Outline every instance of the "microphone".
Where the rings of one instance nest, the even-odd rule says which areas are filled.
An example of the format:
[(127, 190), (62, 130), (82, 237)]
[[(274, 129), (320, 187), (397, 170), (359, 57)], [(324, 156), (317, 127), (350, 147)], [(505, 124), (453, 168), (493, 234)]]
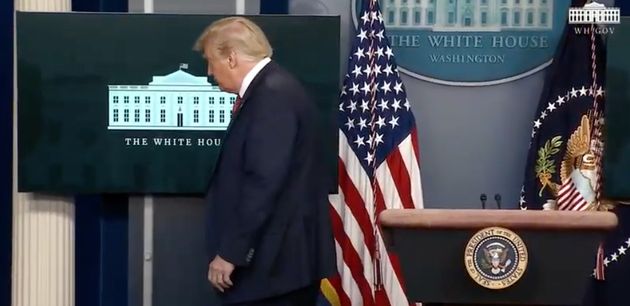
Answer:
[(480, 200), (482, 205), (482, 209), (485, 209), (487, 197), (488, 196), (484, 193), (483, 192), (480, 196)]
[(497, 208), (500, 209), (501, 209), (501, 195), (497, 193), (498, 194), (495, 194), (494, 198), (497, 204)]

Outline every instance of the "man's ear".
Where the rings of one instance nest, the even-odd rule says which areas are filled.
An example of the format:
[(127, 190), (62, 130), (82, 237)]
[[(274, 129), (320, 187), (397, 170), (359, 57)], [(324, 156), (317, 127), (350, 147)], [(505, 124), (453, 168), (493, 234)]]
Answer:
[(236, 68), (236, 67), (238, 63), (238, 58), (236, 52), (232, 50), (228, 55), (227, 59), (229, 68), (232, 69)]

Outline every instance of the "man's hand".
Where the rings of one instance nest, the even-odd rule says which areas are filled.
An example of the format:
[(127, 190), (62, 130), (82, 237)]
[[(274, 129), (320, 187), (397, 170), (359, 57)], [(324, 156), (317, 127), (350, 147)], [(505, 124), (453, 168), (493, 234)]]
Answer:
[(209, 263), (208, 279), (212, 284), (216, 288), (221, 292), (223, 292), (227, 289), (231, 287), (233, 284), (230, 278), (235, 266), (223, 259), (218, 255)]

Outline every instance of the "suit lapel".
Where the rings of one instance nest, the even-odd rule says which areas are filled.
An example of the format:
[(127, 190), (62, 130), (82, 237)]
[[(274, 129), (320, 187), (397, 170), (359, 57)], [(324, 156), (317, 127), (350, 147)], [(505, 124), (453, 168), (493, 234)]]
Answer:
[(254, 78), (243, 95), (241, 104), (240, 108), (232, 118), (228, 126), (224, 139), (227, 139), (232, 127), (236, 120), (240, 115), (243, 111), (247, 104), (249, 98), (259, 85), (265, 75), (272, 71), (275, 65), (273, 60), (266, 65), (260, 71)]

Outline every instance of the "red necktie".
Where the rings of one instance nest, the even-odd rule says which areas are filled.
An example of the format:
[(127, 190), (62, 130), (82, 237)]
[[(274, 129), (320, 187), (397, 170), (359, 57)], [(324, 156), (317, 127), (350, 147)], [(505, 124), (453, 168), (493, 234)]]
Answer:
[(242, 99), (239, 94), (239, 96), (237, 96), (236, 100), (233, 106), (232, 112), (232, 116), (233, 116), (237, 113), (240, 108), (242, 101)]

